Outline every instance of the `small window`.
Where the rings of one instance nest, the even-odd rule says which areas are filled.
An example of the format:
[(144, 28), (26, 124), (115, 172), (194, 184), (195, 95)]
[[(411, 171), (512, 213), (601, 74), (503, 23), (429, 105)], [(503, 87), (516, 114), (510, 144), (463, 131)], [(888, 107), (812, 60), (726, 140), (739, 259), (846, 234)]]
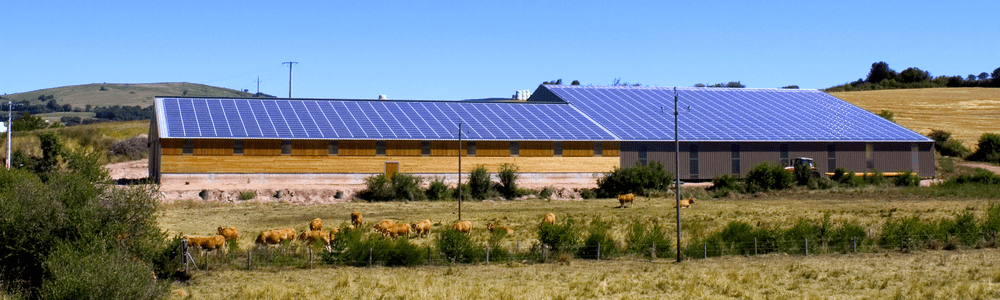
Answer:
[(467, 156), (475, 156), (476, 154), (476, 142), (474, 141), (470, 141), (468, 142), (467, 143)]
[(648, 163), (647, 152), (647, 148), (646, 144), (640, 144), (638, 147), (638, 159), (639, 163), (643, 166), (646, 166)]
[(378, 156), (382, 156), (386, 155), (386, 141), (382, 140), (378, 141), (376, 141), (375, 150), (375, 154)]
[(511, 156), (519, 156), (519, 142), (515, 141), (511, 141), (510, 144), (510, 152)]
[(737, 175), (739, 175), (741, 170), (740, 165), (740, 145), (738, 144), (731, 144), (732, 170), (732, 174)]
[(328, 141), (328, 155), (338, 155), (339, 153), (339, 146), (338, 141), (334, 140), (330, 140), (332, 141)]
[(563, 146), (562, 141), (556, 141), (553, 143), (554, 147), (554, 156), (562, 156), (563, 154)]
[(291, 155), (292, 151), (292, 144), (291, 140), (282, 140), (281, 145), (281, 154), (284, 155)]
[(194, 146), (193, 141), (192, 139), (184, 139), (183, 142), (182, 150), (182, 154), (189, 154), (187, 155), (193, 154), (193, 150)]
[(789, 148), (788, 144), (780, 144), (779, 148), (780, 156), (780, 162), (782, 166), (788, 166), (789, 164)]
[(421, 155), (424, 156), (430, 156), (431, 154), (431, 142), (429, 141), (421, 141)]
[(599, 156), (603, 156), (603, 150), (602, 143), (604, 142), (596, 141), (598, 142), (594, 142), (594, 156), (601, 157)]
[(240, 139), (235, 139), (234, 142), (233, 147), (233, 151), (234, 155), (243, 155), (245, 146), (244, 144), (244, 140)]

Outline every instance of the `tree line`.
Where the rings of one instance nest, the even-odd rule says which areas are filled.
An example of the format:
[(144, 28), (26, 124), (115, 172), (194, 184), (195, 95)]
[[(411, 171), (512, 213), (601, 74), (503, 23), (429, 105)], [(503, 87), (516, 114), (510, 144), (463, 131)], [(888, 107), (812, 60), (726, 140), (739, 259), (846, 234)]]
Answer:
[(994, 69), (991, 73), (983, 72), (976, 74), (969, 74), (964, 77), (960, 75), (935, 77), (928, 71), (913, 67), (908, 68), (900, 72), (893, 70), (884, 60), (872, 64), (869, 72), (866, 77), (849, 83), (828, 88), (826, 92), (834, 92), (868, 90), (895, 89), (922, 88), (957, 87), (1000, 87), (1000, 68)]

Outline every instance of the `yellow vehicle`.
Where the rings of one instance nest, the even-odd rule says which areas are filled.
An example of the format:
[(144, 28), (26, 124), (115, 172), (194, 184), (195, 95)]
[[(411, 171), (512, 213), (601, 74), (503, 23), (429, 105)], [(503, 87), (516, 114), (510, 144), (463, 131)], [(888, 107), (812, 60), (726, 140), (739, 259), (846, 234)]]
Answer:
[(809, 167), (812, 177), (818, 178), (822, 175), (817, 171), (812, 158), (804, 157), (793, 158), (791, 165), (783, 168), (790, 172), (795, 172), (796, 166), (805, 165)]

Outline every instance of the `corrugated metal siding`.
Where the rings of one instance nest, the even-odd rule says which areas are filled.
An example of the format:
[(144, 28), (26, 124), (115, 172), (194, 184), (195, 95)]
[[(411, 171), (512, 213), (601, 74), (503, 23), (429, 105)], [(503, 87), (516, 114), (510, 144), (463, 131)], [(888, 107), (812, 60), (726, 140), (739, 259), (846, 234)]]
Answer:
[(874, 151), (874, 157), (875, 169), (884, 172), (894, 172), (899, 171), (912, 170), (913, 168), (911, 156), (911, 143), (873, 143)]
[(699, 170), (698, 179), (711, 179), (723, 174), (731, 174), (732, 169), (731, 148), (731, 143), (714, 143), (698, 142), (698, 168)]
[(918, 175), (922, 177), (932, 177), (936, 176), (936, 173), (934, 161), (934, 157), (933, 142), (926, 143), (918, 143), (919, 154), (919, 171)]
[(835, 143), (837, 163), (837, 167), (841, 167), (854, 172), (863, 172), (867, 171), (865, 153), (865, 143)]
[(780, 162), (779, 143), (740, 143), (741, 157), (741, 174), (737, 174), (741, 176), (748, 172), (756, 165), (763, 162), (771, 162), (778, 163)]

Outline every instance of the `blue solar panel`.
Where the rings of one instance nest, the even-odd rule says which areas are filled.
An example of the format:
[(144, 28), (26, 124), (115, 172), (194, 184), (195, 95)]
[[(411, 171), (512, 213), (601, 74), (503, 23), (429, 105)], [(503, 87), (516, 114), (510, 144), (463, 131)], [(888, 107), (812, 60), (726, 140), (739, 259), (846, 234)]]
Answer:
[(293, 139), (361, 139), (454, 140), (458, 138), (457, 124), (463, 122), (463, 139), (478, 140), (616, 140), (614, 136), (565, 103), (536, 104), (532, 103), (492, 103), (484, 102), (321, 100), (170, 98), (157, 98), (157, 107), (163, 111), (163, 138), (270, 138)]
[[(818, 90), (737, 89), (721, 88), (678, 88), (680, 115), (680, 139), (687, 141), (930, 141), (926, 137)], [(546, 86), (539, 89), (547, 89), (623, 140), (673, 140), (673, 89), (660, 87)]]

